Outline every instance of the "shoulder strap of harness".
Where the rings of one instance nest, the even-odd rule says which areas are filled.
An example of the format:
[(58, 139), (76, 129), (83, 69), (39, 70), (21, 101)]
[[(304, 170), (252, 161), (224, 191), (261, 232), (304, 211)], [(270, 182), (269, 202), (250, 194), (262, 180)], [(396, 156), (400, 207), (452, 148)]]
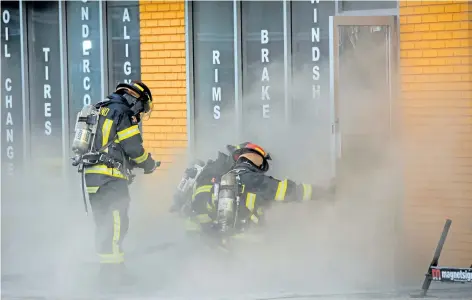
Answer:
[[(101, 109), (99, 108), (103, 107), (107, 106), (113, 102), (113, 99), (109, 97), (106, 97), (106, 98), (100, 101), (93, 106), (97, 109)], [(117, 134), (111, 139), (110, 139), (108, 143), (104, 145), (96, 151), (100, 153), (106, 149), (113, 143), (117, 136)]]
[(107, 98), (104, 99), (96, 104), (95, 103), (95, 108), (97, 108), (97, 109), (107, 105), (111, 104), (112, 100), (113, 99), (111, 99), (107, 97)]

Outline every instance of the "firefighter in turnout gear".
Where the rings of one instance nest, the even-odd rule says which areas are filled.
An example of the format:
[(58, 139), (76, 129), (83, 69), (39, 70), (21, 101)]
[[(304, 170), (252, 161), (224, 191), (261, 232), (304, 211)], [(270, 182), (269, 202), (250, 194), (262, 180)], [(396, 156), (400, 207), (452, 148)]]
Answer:
[[(230, 170), (238, 158), (233, 155), (234, 151), (245, 146), (247, 142), (235, 145), (227, 145), (226, 147), (228, 154), (218, 151), (218, 155), (215, 160), (209, 159), (205, 164), (201, 161), (197, 160), (192, 167), (186, 169), (182, 180), (192, 180), (184, 191), (179, 187), (174, 195), (173, 203), (170, 209), (171, 212), (181, 211), (185, 217), (189, 217), (187, 225), (187, 229), (191, 231), (199, 230), (201, 221), (205, 222), (207, 210), (207, 201), (200, 201), (205, 198), (211, 197), (212, 179), (217, 178)], [(192, 212), (203, 212), (201, 215)], [(203, 220), (198, 221), (202, 216)]]
[(239, 157), (231, 171), (235, 173), (242, 184), (243, 202), (245, 206), (242, 213), (242, 219), (245, 214), (247, 219), (257, 224), (263, 213), (263, 209), (274, 202), (294, 202), (315, 200), (326, 198), (330, 198), (334, 195), (335, 189), (333, 183), (328, 187), (322, 187), (304, 183), (298, 184), (293, 181), (288, 179), (280, 180), (265, 174), (269, 169), (269, 161), (272, 157), (262, 147), (251, 143), (242, 148), (235, 151), (235, 155)]
[[(283, 202), (306, 201), (332, 197), (334, 193), (334, 184), (326, 188), (317, 186), (310, 184), (297, 184), (293, 181), (288, 179), (283, 180), (279, 180), (265, 174), (269, 169), (269, 163), (271, 156), (261, 147), (252, 143), (247, 143), (246, 145), (234, 151), (233, 156), (236, 161), (229, 171), (235, 174), (241, 187), (241, 202), (238, 213), (239, 224), (243, 230), (248, 226), (263, 224), (263, 209), (268, 207), (273, 202)], [(217, 208), (215, 206), (216, 197), (213, 186), (205, 186), (206, 195), (197, 189), (194, 195), (194, 203), (200, 203), (193, 206), (197, 214), (197, 218), (200, 223), (209, 224), (207, 227), (212, 227), (215, 222)], [(217, 182), (219, 178), (215, 178)]]
[(94, 106), (99, 109), (98, 123), (95, 138), (91, 147), (97, 149), (100, 157), (95, 164), (84, 165), (86, 187), (96, 226), (96, 245), (101, 265), (101, 276), (117, 278), (124, 270), (124, 254), (121, 247), (124, 238), (127, 233), (129, 225), (128, 209), (130, 204), (130, 196), (128, 186), (132, 181), (133, 176), (130, 170), (135, 167), (144, 169), (144, 174), (151, 174), (159, 165), (143, 147), (143, 141), (138, 125), (143, 115), (151, 112), (152, 97), (149, 88), (141, 82), (134, 81), (130, 83), (119, 83), (115, 91), (104, 100)]

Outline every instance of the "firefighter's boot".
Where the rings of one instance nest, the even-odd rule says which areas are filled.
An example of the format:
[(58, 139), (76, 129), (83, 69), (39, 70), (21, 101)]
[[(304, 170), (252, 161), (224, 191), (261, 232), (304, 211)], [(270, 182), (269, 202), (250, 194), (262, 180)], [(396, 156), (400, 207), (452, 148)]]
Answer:
[(111, 288), (117, 288), (123, 286), (130, 286), (134, 285), (136, 281), (134, 277), (129, 272), (123, 263), (121, 264), (105, 264), (101, 265), (100, 270), (99, 279), (100, 277), (100, 284), (104, 289)]

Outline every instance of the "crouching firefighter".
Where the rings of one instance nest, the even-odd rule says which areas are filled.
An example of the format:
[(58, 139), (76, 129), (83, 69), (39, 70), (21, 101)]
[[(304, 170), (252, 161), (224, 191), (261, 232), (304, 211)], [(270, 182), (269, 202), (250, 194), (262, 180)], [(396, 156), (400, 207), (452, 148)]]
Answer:
[(211, 191), (212, 197), (205, 197), (208, 207), (207, 215), (217, 232), (224, 237), (223, 242), (229, 236), (243, 232), (250, 227), (262, 225), (264, 221), (263, 216), (265, 208), (269, 207), (272, 202), (298, 202), (328, 198), (332, 197), (335, 191), (334, 185), (327, 187), (320, 187), (310, 184), (297, 184), (289, 179), (279, 180), (265, 174), (269, 169), (269, 161), (272, 157), (261, 147), (253, 143), (249, 143), (242, 148), (235, 150), (234, 155), (237, 159), (235, 163), (229, 171), (221, 177), (220, 182), (216, 179)]
[(206, 211), (207, 201), (194, 201), (199, 194), (198, 200), (211, 195), (212, 181), (213, 178), (218, 178), (223, 174), (230, 170), (237, 158), (233, 155), (235, 150), (245, 146), (248, 142), (235, 145), (227, 145), (226, 148), (228, 154), (218, 151), (216, 160), (210, 159), (205, 163), (200, 160), (196, 160), (193, 165), (186, 169), (174, 195), (173, 202), (170, 211), (175, 212), (179, 211), (182, 216), (189, 217), (187, 224), (187, 230), (192, 231), (199, 230), (199, 222), (195, 222), (199, 216), (193, 214), (193, 211), (201, 211), (202, 209)]
[(132, 181), (134, 176), (130, 171), (135, 167), (144, 169), (144, 174), (151, 174), (161, 163), (152, 159), (150, 152), (146, 152), (142, 145), (143, 141), (138, 126), (142, 115), (151, 113), (152, 96), (148, 87), (141, 82), (134, 81), (130, 83), (119, 83), (115, 91), (104, 100), (94, 105), (87, 105), (78, 113), (75, 138), (73, 142), (72, 149), (76, 155), (73, 159), (73, 166), (79, 166), (79, 170), (82, 174), (82, 185), (84, 201), (86, 206), (85, 191), (88, 195), (96, 226), (96, 245), (101, 265), (101, 276), (115, 278), (124, 272), (124, 255), (121, 246), (129, 226), (128, 210), (130, 203), (130, 198), (128, 186)]

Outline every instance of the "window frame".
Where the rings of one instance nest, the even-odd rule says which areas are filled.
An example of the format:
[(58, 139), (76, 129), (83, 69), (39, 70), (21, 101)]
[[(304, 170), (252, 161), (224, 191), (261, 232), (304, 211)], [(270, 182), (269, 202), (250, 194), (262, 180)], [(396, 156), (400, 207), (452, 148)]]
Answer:
[[(102, 13), (100, 19), (101, 27), (104, 33), (101, 40), (103, 50), (105, 51), (102, 64), (103, 64), (104, 70), (106, 70), (106, 78), (104, 78), (104, 82), (103, 86), (108, 87), (104, 91), (103, 96), (107, 95), (111, 89), (115, 88), (113, 81), (112, 75), (114, 66), (110, 61), (113, 57), (108, 50), (110, 49), (110, 45), (112, 45), (112, 38), (111, 33), (110, 26), (111, 19), (109, 13), (109, 7), (113, 2), (103, 0), (99, 0), (101, 4)], [(140, 6), (139, 1), (134, 0), (122, 1), (125, 2), (136, 2), (138, 10), (138, 27), (140, 31)], [(142, 72), (140, 62), (139, 63), (139, 78), (136, 79), (141, 81), (141, 74)], [(115, 5), (124, 7), (127, 5)], [(120, 4), (120, 1), (115, 2)], [(139, 45), (140, 48), (140, 42)], [(138, 51), (141, 52), (141, 50)]]
[[(195, 148), (195, 100), (193, 75), (193, 60), (194, 56), (193, 49), (193, 34), (192, 1), (185, 0), (185, 25), (186, 31), (185, 38), (186, 50), (187, 98), (187, 135), (188, 143), (187, 152), (191, 158), (194, 158)], [(243, 61), (244, 61), (242, 45), (242, 1), (233, 0), (234, 42), (235, 76), (235, 101), (237, 137), (240, 139), (242, 134), (242, 98), (243, 94), (242, 81)], [(293, 99), (290, 92), (293, 85), (292, 50), (292, 19), (291, 21), (292, 2), (287, 0), (283, 0), (284, 44), (284, 73), (285, 95), (285, 117), (284, 119), (286, 126), (290, 126), (292, 119), (291, 115), (292, 111)], [(346, 11), (342, 11), (342, 0), (333, 0), (335, 7), (335, 16), (399, 16), (399, 0), (396, 8)], [(333, 71), (333, 67), (330, 63), (330, 78)]]
[(338, 16), (399, 16), (399, 4), (400, 0), (396, 1), (397, 5), (396, 8), (371, 9), (363, 10), (343, 10), (343, 2), (345, 1), (339, 0), (334, 0), (335, 2), (335, 15)]
[[(66, 9), (67, 3), (62, 1), (58, 1), (59, 13), (59, 34), (58, 39), (60, 44), (59, 49), (60, 55), (59, 59), (60, 63), (61, 113), (61, 128), (62, 147), (61, 151), (62, 155), (61, 160), (63, 162), (62, 171), (64, 178), (70, 177), (71, 171), (69, 157), (69, 152), (70, 148), (69, 141), (71, 137), (69, 131), (69, 123), (71, 118), (75, 118), (75, 116), (69, 116), (69, 104), (68, 67), (67, 63), (68, 53), (67, 45), (65, 43), (67, 40), (67, 18)], [(31, 139), (31, 123), (30, 119), (31, 107), (31, 100), (29, 88), (30, 82), (29, 75), (29, 48), (31, 44), (28, 39), (28, 20), (27, 18), (29, 2), (19, 0), (20, 27), (21, 37), (20, 47), (21, 63), (21, 85), (23, 92), (22, 98), (23, 112), (23, 118), (22, 129), (24, 133), (22, 137), (23, 141), (23, 148), (21, 154), (23, 158), (24, 165), (29, 165), (32, 161), (32, 157), (33, 153)], [(106, 9), (106, 1), (102, 0), (98, 0), (99, 6), (100, 54), (100, 66), (103, 71), (101, 74), (101, 92), (102, 96), (108, 95), (109, 89), (110, 72), (108, 66), (109, 53), (108, 40), (108, 32), (107, 23), (108, 17)], [(139, 8), (139, 1), (133, 1)]]
[[(187, 130), (187, 156), (190, 161), (196, 159), (196, 134), (195, 111), (195, 91), (194, 68), (194, 44), (193, 7), (193, 1), (185, 0), (184, 3), (185, 42), (186, 62), (186, 106), (187, 110), (186, 114), (187, 120), (186, 124)], [(242, 61), (240, 55), (242, 47), (241, 34), (241, 22), (240, 18), (241, 12), (241, 2), (233, 0), (233, 23), (234, 53), (234, 90), (235, 128), (238, 139), (241, 137), (242, 93)]]

